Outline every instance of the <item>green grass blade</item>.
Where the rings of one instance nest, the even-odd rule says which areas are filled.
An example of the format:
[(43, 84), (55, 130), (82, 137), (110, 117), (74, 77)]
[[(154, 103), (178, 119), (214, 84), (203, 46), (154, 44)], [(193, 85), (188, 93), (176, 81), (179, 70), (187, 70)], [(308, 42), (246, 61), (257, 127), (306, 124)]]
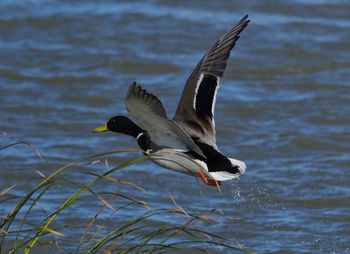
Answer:
[[(73, 201), (77, 199), (77, 197), (81, 195), (87, 188), (99, 179), (102, 177), (97, 177), (82, 187), (77, 191), (60, 206), (60, 208), (51, 215), (43, 227), (36, 235), (29, 244), (24, 252), (26, 254), (30, 251), (41, 235), (54, 219), (62, 210), (67, 208), (68, 207), (73, 204)], [(123, 164), (110, 170), (103, 174), (103, 176), (107, 175), (111, 173), (129, 166), (139, 162), (145, 159), (147, 159), (147, 155), (143, 157), (139, 158)], [(57, 174), (58, 171), (62, 171), (64, 169), (68, 167), (84, 160), (94, 158), (98, 156), (94, 155), (83, 159), (78, 160), (72, 163), (68, 164), (55, 172)], [(105, 154), (110, 154), (111, 152), (107, 153), (102, 153)], [(46, 184), (46, 181), (41, 182)], [(52, 173), (51, 178), (53, 174)], [(101, 155), (100, 153), (99, 156)]]

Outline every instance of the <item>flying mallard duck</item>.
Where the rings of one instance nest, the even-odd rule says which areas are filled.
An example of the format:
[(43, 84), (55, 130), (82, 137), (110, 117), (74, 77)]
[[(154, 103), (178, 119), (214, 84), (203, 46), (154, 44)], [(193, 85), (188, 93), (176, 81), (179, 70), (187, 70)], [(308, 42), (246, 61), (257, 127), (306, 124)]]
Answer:
[(173, 120), (168, 119), (164, 108), (160, 100), (155, 96), (143, 89), (136, 82), (132, 83), (127, 93), (125, 101), (129, 113), (138, 120), (142, 128), (125, 116), (116, 116), (110, 119), (104, 126), (94, 129), (93, 132), (110, 131), (125, 134), (134, 137), (145, 154), (149, 155), (151, 160), (162, 167), (193, 176), (200, 176), (205, 184), (214, 185), (226, 180), (237, 178), (245, 172), (246, 166), (244, 162), (234, 159), (228, 158), (219, 151), (216, 144), (215, 132), (214, 111), (217, 90), (226, 67), (226, 62), (233, 47), (238, 39), (239, 35), (249, 22), (247, 14), (232, 28), (224, 34), (204, 56), (195, 68), (186, 83)]

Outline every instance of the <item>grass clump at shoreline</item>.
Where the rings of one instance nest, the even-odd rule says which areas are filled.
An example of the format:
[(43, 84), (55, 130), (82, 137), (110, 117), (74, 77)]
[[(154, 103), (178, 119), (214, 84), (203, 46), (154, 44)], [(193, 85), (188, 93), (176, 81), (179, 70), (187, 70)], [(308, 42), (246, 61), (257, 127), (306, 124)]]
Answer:
[[(109, 169), (101, 175), (89, 173), (92, 179), (83, 184), (74, 182), (61, 172), (82, 162), (87, 162), (100, 157), (120, 153), (131, 152), (140, 150), (118, 150), (94, 155), (74, 161), (56, 170), (48, 176), (41, 175), (41, 180), (33, 189), (24, 195), (6, 217), (1, 218), (0, 225), (0, 253), (35, 252), (42, 248), (47, 250), (48, 244), (58, 252), (67, 252), (64, 243), (66, 239), (73, 243), (73, 247), (69, 246), (69, 253), (151, 253), (169, 251), (185, 253), (208, 253), (208, 249), (218, 248), (233, 251), (248, 253), (253, 253), (245, 250), (236, 242), (204, 229), (208, 225), (222, 222), (214, 216), (215, 210), (200, 213), (196, 211), (187, 211), (178, 204), (173, 196), (169, 193), (173, 206), (169, 207), (154, 208), (149, 204), (119, 190), (113, 193), (102, 193), (96, 191), (96, 184), (102, 181), (117, 181), (110, 174), (133, 165), (148, 158), (147, 156), (123, 163), (116, 167)], [(84, 199), (87, 195), (92, 196), (102, 202), (102, 206), (97, 208), (97, 212), (82, 225), (68, 225), (57, 218), (64, 213), (69, 213), (78, 206), (84, 206)], [(57, 188), (63, 181), (71, 183), (74, 188), (73, 194), (62, 194), (63, 199), (57, 202), (56, 208), (52, 211), (46, 212), (39, 222), (33, 223), (34, 210), (51, 190)], [(0, 205), (4, 207), (9, 199), (8, 195), (16, 186), (0, 186)], [(110, 220), (100, 219), (102, 213), (106, 208), (112, 211), (113, 216), (119, 216), (117, 222), (113, 222), (114, 217)], [(122, 184), (131, 185), (139, 191), (138, 196), (144, 193), (143, 188), (130, 182), (118, 180)], [(125, 207), (143, 212), (132, 216), (123, 211)], [(121, 203), (117, 209), (112, 206), (112, 201)], [(41, 157), (40, 153), (32, 146), (37, 153)], [(82, 207), (87, 210), (92, 207)]]

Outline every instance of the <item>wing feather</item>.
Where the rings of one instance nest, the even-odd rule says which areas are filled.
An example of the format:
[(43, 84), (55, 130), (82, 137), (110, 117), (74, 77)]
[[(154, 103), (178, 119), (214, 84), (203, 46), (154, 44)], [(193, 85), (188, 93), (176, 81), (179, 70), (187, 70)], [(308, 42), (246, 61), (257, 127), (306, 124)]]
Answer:
[[(227, 61), (231, 51), (239, 37), (239, 35), (248, 24), (250, 20), (247, 20), (248, 15), (246, 15), (233, 27), (222, 36), (219, 39), (214, 45), (203, 57), (197, 65), (188, 79), (185, 86), (175, 114), (174, 119), (191, 137), (196, 138), (201, 142), (217, 148), (215, 136), (214, 111), (217, 90), (226, 67)], [(202, 110), (204, 103), (202, 100), (208, 99), (208, 97), (211, 101), (204, 105), (211, 105), (211, 111), (208, 110), (209, 106), (205, 106), (205, 110)], [(209, 79), (217, 80), (215, 89), (212, 87), (202, 87), (205, 86), (212, 86), (213, 82), (208, 82)], [(202, 95), (197, 93), (200, 91), (205, 91), (202, 94), (203, 98), (197, 98)], [(197, 100), (201, 101), (202, 103), (196, 103)], [(203, 106), (199, 108), (201, 104)]]
[(200, 149), (183, 129), (175, 122), (167, 118), (166, 112), (160, 100), (155, 96), (149, 93), (136, 84), (136, 82), (133, 82), (128, 91), (125, 100), (126, 107), (132, 116), (139, 121), (141, 126), (148, 132), (152, 141), (161, 147), (166, 147), (187, 150), (189, 149), (206, 158)]

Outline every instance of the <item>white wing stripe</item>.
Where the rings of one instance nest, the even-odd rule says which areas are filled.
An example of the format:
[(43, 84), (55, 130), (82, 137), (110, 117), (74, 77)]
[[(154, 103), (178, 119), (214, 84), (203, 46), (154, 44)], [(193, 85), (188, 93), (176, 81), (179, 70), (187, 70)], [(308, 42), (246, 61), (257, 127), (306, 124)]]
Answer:
[(215, 112), (216, 99), (217, 91), (218, 91), (221, 79), (218, 76), (217, 78), (217, 85), (214, 92), (212, 106), (211, 113), (212, 111), (212, 117), (213, 115), (212, 120), (213, 125), (215, 128), (214, 112), (215, 114), (214, 110)]
[(205, 73), (201, 73), (199, 77), (198, 81), (195, 88), (193, 102), (193, 109), (196, 110), (196, 99), (198, 92), (198, 90), (202, 81), (204, 74)]

